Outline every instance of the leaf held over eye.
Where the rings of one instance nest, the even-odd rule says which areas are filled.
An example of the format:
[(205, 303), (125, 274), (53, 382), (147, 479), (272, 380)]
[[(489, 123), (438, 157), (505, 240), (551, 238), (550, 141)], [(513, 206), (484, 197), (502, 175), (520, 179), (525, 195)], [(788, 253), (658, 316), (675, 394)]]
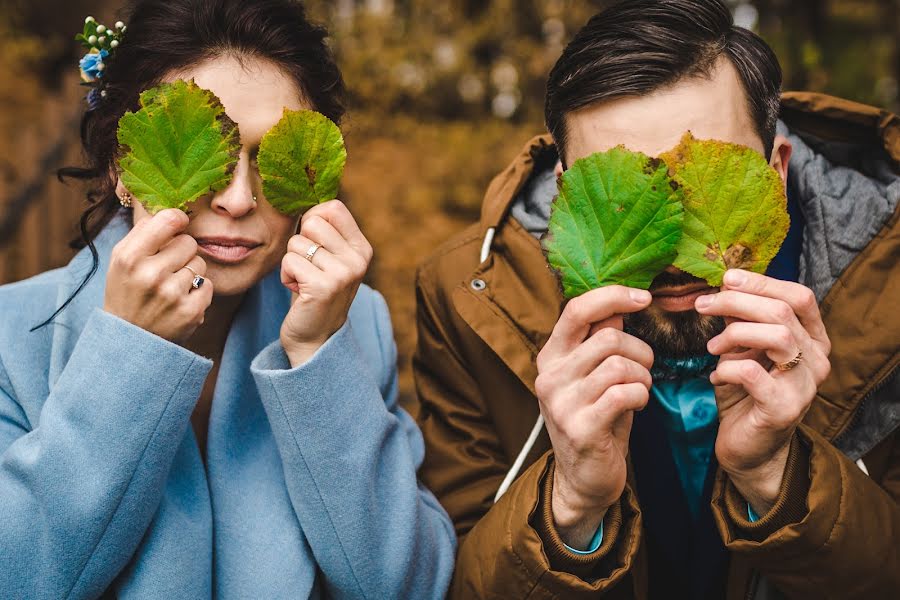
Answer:
[(283, 214), (292, 215), (318, 204), (333, 199), (337, 195), (347, 156), (342, 135), (337, 125), (320, 113), (308, 110), (295, 111), (285, 110), (283, 118), (262, 139), (258, 157), (259, 171), (262, 179), (263, 191), (268, 202)]
[(141, 110), (126, 113), (119, 121), (117, 137), (122, 149), (118, 164), (123, 184), (152, 215), (166, 208), (186, 209), (188, 204), (207, 194), (222, 190), (230, 183), (241, 150), (237, 125), (226, 115), (224, 107), (214, 94), (197, 86), (194, 82), (176, 81), (145, 90), (140, 97)]
[(657, 275), (673, 262), (676, 255), (675, 247), (680, 238), (683, 215), (680, 188), (671, 185), (666, 165), (643, 154), (629, 151), (621, 146), (576, 161), (561, 177), (559, 194), (553, 203), (548, 232), (542, 241), (549, 263), (559, 276), (565, 297), (572, 298), (598, 287), (616, 284), (647, 289)]
[(720, 141), (695, 139), (688, 131), (677, 147), (660, 157), (669, 165), (671, 175), (684, 192), (684, 234), (677, 247), (678, 253), (674, 266), (703, 279), (713, 286), (720, 286), (725, 272), (728, 268), (738, 268), (763, 273), (777, 253), (787, 234), (790, 224), (783, 181), (761, 154), (747, 147)]

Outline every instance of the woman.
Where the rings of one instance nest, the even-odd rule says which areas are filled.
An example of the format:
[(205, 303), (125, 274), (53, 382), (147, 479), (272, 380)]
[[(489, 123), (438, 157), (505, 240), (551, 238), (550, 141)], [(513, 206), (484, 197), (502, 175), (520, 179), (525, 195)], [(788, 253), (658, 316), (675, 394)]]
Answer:
[[(455, 548), (452, 524), (431, 494), (417, 484), (416, 471), (423, 457), (422, 436), (396, 401), (396, 354), (387, 310), (381, 295), (360, 284), (373, 251), (346, 208), (338, 201), (316, 206), (300, 218), (282, 216), (264, 200), (254, 159), (262, 135), (281, 118), (283, 109), (314, 108), (337, 122), (342, 115), (343, 83), (320, 29), (307, 22), (302, 7), (288, 0), (142, 0), (133, 4), (124, 40), (106, 62), (102, 90), (83, 120), (82, 134), (89, 167), (65, 172), (95, 182), (94, 202), (81, 222), (86, 248), (65, 268), (0, 289), (0, 591), (11, 598), (92, 598), (107, 594), (125, 598), (292, 597), (442, 598), (449, 582)], [(188, 78), (219, 96), (241, 133), (242, 153), (228, 189), (191, 204), (191, 217), (171, 208), (151, 217), (115, 176), (116, 123), (125, 110), (135, 108), (140, 91), (159, 82)]]

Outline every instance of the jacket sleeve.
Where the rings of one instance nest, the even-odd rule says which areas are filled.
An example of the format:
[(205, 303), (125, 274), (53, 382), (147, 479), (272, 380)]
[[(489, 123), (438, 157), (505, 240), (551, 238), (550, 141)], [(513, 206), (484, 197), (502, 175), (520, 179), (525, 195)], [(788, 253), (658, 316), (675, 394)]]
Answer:
[(252, 370), (281, 454), (290, 497), (332, 598), (444, 598), (452, 573), (457, 541), (448, 516), (432, 494), (418, 482), (416, 472), (424, 456), (424, 443), (415, 422), (397, 403), (396, 351), (386, 305), (380, 295), (375, 295), (371, 317), (377, 324), (382, 356), (382, 382), (377, 382), (356, 341), (350, 319), (304, 364), (292, 370), (279, 341), (269, 346), (253, 361)]
[(794, 441), (779, 499), (769, 513), (752, 523), (748, 520), (744, 500), (726, 477), (721, 476), (717, 482), (713, 497), (713, 511), (728, 550), (743, 557), (768, 580), (789, 597), (806, 598), (894, 598), (900, 588), (900, 509), (895, 497), (861, 471), (856, 465), (814, 430), (802, 425)]
[[(44, 402), (38, 420), (30, 422), (18, 401), (6, 368), (0, 363), (0, 588), (7, 598), (97, 598), (129, 561), (157, 510), (166, 478), (211, 365), (209, 361), (98, 309), (89, 319), (61, 375)], [(46, 377), (45, 373), (32, 373), (34, 377)]]
[(442, 300), (427, 278), (427, 273), (420, 271), (417, 287), (418, 344), (413, 363), (420, 408), (420, 422), (426, 442), (426, 459), (421, 475), (426, 485), (434, 491), (452, 518), (461, 541), (450, 598), (538, 598), (542, 597), (593, 598), (600, 594), (630, 597), (629, 571), (638, 549), (640, 534), (639, 512), (630, 491), (609, 513), (602, 546), (592, 555), (579, 555), (567, 550), (553, 526), (548, 497), (552, 486), (552, 452), (546, 455), (520, 475), (496, 505), (492, 500), (511, 463), (501, 446), (479, 385), (472, 376), (452, 326), (452, 308)]

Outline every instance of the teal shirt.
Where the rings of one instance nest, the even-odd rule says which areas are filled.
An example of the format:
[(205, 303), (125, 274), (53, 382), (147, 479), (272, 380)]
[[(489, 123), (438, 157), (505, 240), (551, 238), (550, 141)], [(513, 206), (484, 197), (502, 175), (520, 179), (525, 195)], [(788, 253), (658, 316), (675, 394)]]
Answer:
[(718, 426), (717, 409), (713, 387), (705, 377), (693, 377), (684, 380), (662, 381), (655, 383), (651, 390), (652, 396), (662, 408), (662, 420), (668, 435), (673, 457), (683, 490), (692, 514), (696, 518), (698, 514), (710, 460), (714, 447)]

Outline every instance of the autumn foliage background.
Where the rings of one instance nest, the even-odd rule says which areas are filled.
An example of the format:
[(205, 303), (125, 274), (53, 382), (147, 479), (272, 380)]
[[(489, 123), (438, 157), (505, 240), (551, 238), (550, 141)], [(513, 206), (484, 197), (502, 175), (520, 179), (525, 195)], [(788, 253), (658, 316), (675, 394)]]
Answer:
[[(349, 156), (341, 198), (348, 203), (377, 251), (368, 282), (385, 295), (392, 311), (400, 356), (402, 400), (410, 407), (414, 396), (409, 364), (415, 341), (413, 274), (417, 264), (450, 235), (477, 219), (485, 186), (531, 136), (543, 130), (542, 108), (546, 75), (571, 35), (608, 0), (310, 0), (306, 3), (312, 16), (331, 30), (332, 42), (352, 94), (351, 110), (344, 126)], [(118, 0), (2, 0), (0, 7), (0, 271), (0, 283), (18, 280), (66, 263), (72, 255), (67, 245), (84, 204), (82, 188), (57, 183), (52, 173), (61, 165), (79, 163), (78, 128), (85, 89), (78, 85), (77, 62), (81, 49), (73, 39), (88, 13), (109, 24), (117, 19)], [(823, 91), (898, 111), (900, 70), (900, 0), (732, 0), (737, 21), (760, 32), (777, 51), (785, 71), (785, 88)]]

